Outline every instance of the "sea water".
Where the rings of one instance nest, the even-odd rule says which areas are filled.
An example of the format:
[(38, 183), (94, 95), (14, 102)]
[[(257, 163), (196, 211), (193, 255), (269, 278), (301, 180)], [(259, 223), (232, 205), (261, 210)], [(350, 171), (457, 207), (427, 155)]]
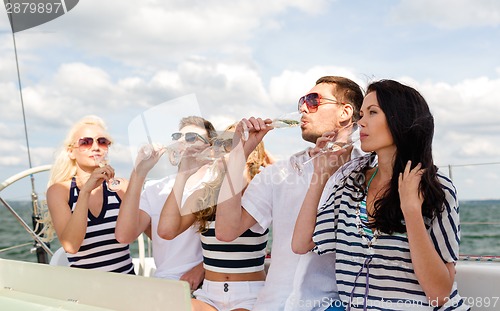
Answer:
[(460, 203), (461, 236), (460, 253), (462, 255), (500, 256), (500, 201), (496, 200), (485, 200), (483, 201), (464, 201)]
[[(500, 201), (496, 200), (488, 201), (460, 201), (461, 234), (461, 239), (460, 254), (464, 255), (483, 256), (500, 256)], [(0, 258), (36, 262), (36, 255), (30, 252), (33, 246), (33, 240), (13, 215), (0, 203)], [(7, 201), (31, 228), (32, 225), (31, 216), (31, 202), (27, 201)], [(138, 250), (137, 241), (131, 245), (132, 256), (138, 257)], [(51, 250), (55, 251), (60, 245), (57, 239), (51, 242)], [(6, 251), (2, 250), (16, 246), (20, 246)], [(272, 245), (268, 248), (271, 249)]]
[[(37, 258), (36, 254), (31, 252), (33, 245), (33, 239), (31, 236), (18, 221), (10, 211), (0, 202), (0, 258), (33, 262), (37, 262)], [(32, 206), (30, 201), (6, 201), (26, 223), (32, 229)], [(61, 246), (57, 238), (50, 242), (50, 249), (54, 252)], [(131, 245), (132, 257), (138, 257), (138, 248), (137, 241)], [(6, 247), (11, 249), (5, 251)], [(50, 261), (50, 256), (48, 258)]]

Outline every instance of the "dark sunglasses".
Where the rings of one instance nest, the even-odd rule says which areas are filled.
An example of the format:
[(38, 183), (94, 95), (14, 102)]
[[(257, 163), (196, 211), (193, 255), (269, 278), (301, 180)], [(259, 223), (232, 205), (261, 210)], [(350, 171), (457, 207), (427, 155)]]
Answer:
[(216, 138), (212, 140), (212, 145), (219, 150), (226, 152), (230, 152), (232, 148), (233, 141), (232, 138), (225, 138), (227, 139), (221, 138)]
[(189, 143), (193, 143), (197, 140), (195, 139), (199, 139), (202, 141), (207, 144), (209, 144), (208, 140), (204, 138), (204, 137), (197, 133), (191, 132), (184, 133), (178, 132), (171, 134), (172, 140), (178, 140), (182, 137), (184, 136), (185, 137), (185, 141)]
[[(90, 137), (83, 137), (78, 139), (78, 140), (73, 146), (76, 144), (80, 151), (84, 151), (89, 149), (93, 146), (94, 142), (94, 138)], [(99, 148), (107, 150), (111, 144), (111, 142), (108, 138), (104, 137), (98, 137), (100, 138), (95, 138), (95, 142), (96, 141)]]
[[(317, 111), (319, 106), (323, 104), (342, 104), (344, 103), (340, 103), (336, 100), (322, 97), (319, 93), (310, 93), (306, 95), (301, 97), (298, 102), (298, 108), (299, 112), (301, 108), (304, 103), (305, 103), (309, 112), (313, 113)], [(321, 104), (321, 100), (327, 100), (332, 102), (322, 103)]]

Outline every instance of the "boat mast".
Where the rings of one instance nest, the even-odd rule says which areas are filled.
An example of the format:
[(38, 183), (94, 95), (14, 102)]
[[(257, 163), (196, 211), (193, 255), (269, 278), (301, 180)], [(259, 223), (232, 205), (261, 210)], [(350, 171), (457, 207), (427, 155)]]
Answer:
[[(24, 103), (22, 90), (22, 86), (19, 66), (15, 36), (14, 25), (14, 14), (9, 14), (9, 20), (11, 25), (13, 42), (17, 73), (19, 90), (25, 134), (25, 139), (27, 150), (29, 167), (31, 170), (32, 165), (29, 141)], [(35, 182), (34, 175), (30, 174), (31, 185), (32, 193), (31, 191), (32, 209), (32, 224), (34, 231), (37, 235), (42, 233), (43, 228), (43, 224), (39, 222), (41, 215), (39, 207), (38, 198), (35, 188)], [(47, 254), (40, 243), (36, 240), (34, 240), (34, 247), (33, 251), (36, 252), (37, 259), (39, 263), (48, 263), (48, 258)], [(10, 3), (10, 0), (7, 1)]]

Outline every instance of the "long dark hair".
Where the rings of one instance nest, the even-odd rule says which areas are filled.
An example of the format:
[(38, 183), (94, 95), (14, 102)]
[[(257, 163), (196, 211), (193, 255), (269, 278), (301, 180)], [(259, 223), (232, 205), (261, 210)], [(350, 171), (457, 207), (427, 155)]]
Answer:
[(375, 202), (373, 216), (374, 221), (368, 225), (373, 228), (377, 228), (383, 232), (390, 234), (397, 232), (406, 232), (398, 189), (398, 181), (399, 173), (403, 172), (408, 160), (412, 161), (412, 169), (420, 162), (425, 170), (419, 187), (424, 199), (422, 207), (422, 214), (427, 225), (444, 209), (443, 204), (445, 200), (445, 194), (437, 177), (437, 167), (433, 164), (432, 151), (432, 143), (434, 131), (434, 119), (425, 100), (417, 90), (392, 80), (383, 80), (369, 84), (367, 94), (375, 91), (379, 106), (385, 114), (390, 131), (397, 149), (395, 154), (393, 172), (389, 187), (382, 197)]

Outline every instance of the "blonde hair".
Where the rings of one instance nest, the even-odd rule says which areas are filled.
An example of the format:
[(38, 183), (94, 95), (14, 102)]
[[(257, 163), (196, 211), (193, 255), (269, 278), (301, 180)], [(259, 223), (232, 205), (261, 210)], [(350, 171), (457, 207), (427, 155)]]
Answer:
[(35, 231), (39, 231), (38, 226), (42, 226), (42, 230), (38, 233), (38, 235), (44, 243), (45, 242), (51, 242), (55, 237), (56, 239), (57, 235), (54, 226), (53, 226), (50, 214), (46, 200), (44, 200), (39, 203), (41, 203), (40, 210), (40, 216), (37, 220), (37, 226)]
[[(198, 232), (202, 233), (208, 231), (208, 223), (215, 220), (217, 201), (221, 185), (225, 175), (225, 171), (215, 162), (210, 168), (212, 175), (217, 177), (214, 180), (203, 184), (203, 193), (202, 197), (198, 199), (198, 203), (199, 211), (194, 213), (198, 227)], [(261, 141), (248, 157), (244, 174), (245, 174), (248, 183), (259, 173), (261, 168), (273, 164), (274, 160), (265, 149), (263, 140)], [(230, 131), (234, 131), (236, 124), (232, 124), (226, 128), (225, 132)]]
[(89, 115), (84, 117), (74, 124), (67, 134), (66, 138), (64, 139), (63, 144), (56, 153), (56, 157), (51, 169), (49, 178), (48, 187), (56, 183), (66, 181), (75, 175), (77, 167), (76, 165), (76, 161), (70, 158), (68, 154), (74, 142), (76, 132), (85, 126), (94, 125), (101, 127), (103, 130), (108, 131), (104, 121), (100, 117), (93, 115)]
[[(107, 132), (107, 128), (105, 123), (102, 118), (94, 115), (88, 115), (76, 122), (71, 128), (59, 149), (56, 153), (56, 157), (51, 169), (47, 188), (56, 183), (65, 181), (70, 179), (76, 175), (77, 168), (75, 160), (69, 157), (69, 152), (74, 143), (75, 135), (82, 127), (94, 125), (100, 127)], [(41, 208), (41, 217), (37, 222), (45, 227), (41, 233), (45, 236), (41, 238), (46, 242), (50, 242), (56, 236), (47, 204), (45, 201)], [(108, 137), (111, 137), (107, 134)]]
[(201, 198), (199, 198), (197, 204), (199, 208), (197, 212), (193, 213), (195, 217), (198, 228), (198, 232), (203, 233), (207, 231), (209, 223), (215, 219), (216, 210), (218, 197), (221, 185), (225, 175), (225, 172), (219, 166), (217, 162), (213, 162), (215, 163), (209, 168), (212, 176), (216, 176), (215, 179), (209, 182), (203, 183), (203, 193)]
[(264, 146), (264, 142), (261, 141), (254, 150), (249, 156), (247, 160), (246, 166), (247, 172), (246, 170), (247, 175), (248, 183), (259, 173), (261, 168), (272, 164), (274, 161), (267, 151)]

